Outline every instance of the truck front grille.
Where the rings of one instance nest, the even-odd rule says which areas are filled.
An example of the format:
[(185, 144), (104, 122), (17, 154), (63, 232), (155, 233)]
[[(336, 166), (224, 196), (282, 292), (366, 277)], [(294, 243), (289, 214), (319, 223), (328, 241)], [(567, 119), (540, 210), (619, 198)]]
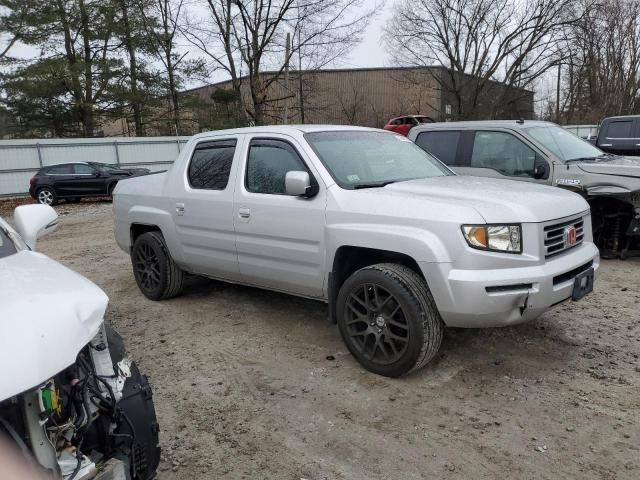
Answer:
[[(557, 255), (580, 245), (584, 239), (584, 218), (578, 218), (550, 225), (544, 227), (545, 259)], [(575, 228), (575, 244), (571, 244), (567, 237), (571, 227)]]

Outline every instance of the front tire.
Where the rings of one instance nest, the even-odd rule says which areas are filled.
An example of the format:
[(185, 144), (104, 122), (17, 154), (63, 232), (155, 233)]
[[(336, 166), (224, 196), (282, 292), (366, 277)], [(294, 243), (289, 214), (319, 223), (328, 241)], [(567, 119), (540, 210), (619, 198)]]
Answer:
[(37, 192), (37, 199), (40, 204), (52, 206), (57, 204), (58, 202), (57, 196), (54, 189), (47, 187), (41, 187)]
[(139, 236), (134, 243), (131, 255), (133, 270), (137, 285), (144, 295), (151, 300), (162, 300), (171, 298), (180, 294), (183, 288), (185, 273), (173, 260), (162, 236), (159, 232), (148, 232)]
[(442, 341), (444, 325), (425, 280), (408, 267), (396, 264), (378, 264), (360, 269), (348, 278), (341, 287), (337, 301), (337, 314), (340, 333), (349, 351), (370, 372), (389, 377), (398, 377), (423, 367), (437, 354)]

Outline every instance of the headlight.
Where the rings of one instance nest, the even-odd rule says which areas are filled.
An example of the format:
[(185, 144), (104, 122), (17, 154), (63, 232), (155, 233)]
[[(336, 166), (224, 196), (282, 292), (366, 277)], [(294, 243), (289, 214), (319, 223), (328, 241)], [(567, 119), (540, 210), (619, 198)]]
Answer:
[(466, 225), (461, 228), (468, 244), (473, 248), (481, 249), (491, 251), (514, 253), (522, 253), (521, 225)]

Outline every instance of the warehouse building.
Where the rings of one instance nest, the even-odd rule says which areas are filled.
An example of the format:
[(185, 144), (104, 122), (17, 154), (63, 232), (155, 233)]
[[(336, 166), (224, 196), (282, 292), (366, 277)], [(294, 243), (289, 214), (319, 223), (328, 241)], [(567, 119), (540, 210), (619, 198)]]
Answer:
[[(447, 70), (441, 67), (403, 68), (387, 68), (337, 69), (291, 72), (286, 82), (283, 74), (268, 87), (265, 109), (266, 123), (275, 124), (289, 123), (334, 124), (348, 124), (381, 127), (392, 117), (407, 114), (423, 114), (437, 121), (451, 121), (460, 119), (457, 99)], [(251, 119), (251, 106), (249, 86), (246, 79), (242, 79), (241, 102), (231, 94), (232, 85), (230, 80), (193, 89), (188, 92), (198, 98), (201, 106), (195, 114), (201, 130), (220, 128), (231, 125), (238, 120), (236, 115), (241, 107), (245, 109), (247, 119)], [(534, 93), (530, 90), (508, 87), (498, 82), (490, 82), (484, 94), (473, 100), (477, 106), (474, 117), (478, 119), (531, 119), (534, 114), (533, 99)], [(263, 83), (274, 77), (274, 73), (264, 72)], [(465, 80), (474, 80), (465, 75)]]

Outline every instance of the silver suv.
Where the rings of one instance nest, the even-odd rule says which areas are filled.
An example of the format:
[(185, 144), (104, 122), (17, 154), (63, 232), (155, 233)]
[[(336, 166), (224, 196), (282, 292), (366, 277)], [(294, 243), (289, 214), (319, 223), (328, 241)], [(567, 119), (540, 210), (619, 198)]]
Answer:
[(581, 194), (590, 204), (593, 217), (593, 234), (602, 256), (608, 258), (619, 257), (623, 258), (640, 253), (633, 250), (632, 242), (640, 240), (640, 158), (623, 157), (605, 153), (586, 141), (552, 123), (535, 121), (476, 121), (470, 122), (435, 123), (417, 126), (411, 130), (408, 137), (418, 145), (438, 158), (459, 174), (517, 180), (543, 185), (552, 185)]
[(114, 193), (115, 236), (120, 247), (131, 255), (134, 276), (142, 293), (153, 300), (166, 299), (181, 293), (187, 272), (325, 301), (349, 349), (361, 364), (380, 375), (398, 376), (425, 365), (439, 350), (444, 326), (475, 327), (511, 325), (538, 317), (550, 307), (567, 300), (578, 300), (590, 292), (600, 259), (591, 238), (591, 219), (588, 204), (578, 195), (559, 189), (500, 180), (458, 176), (403, 136), (381, 130), (328, 126), (276, 127), (272, 126), (210, 132), (194, 136), (168, 172), (120, 181)]

